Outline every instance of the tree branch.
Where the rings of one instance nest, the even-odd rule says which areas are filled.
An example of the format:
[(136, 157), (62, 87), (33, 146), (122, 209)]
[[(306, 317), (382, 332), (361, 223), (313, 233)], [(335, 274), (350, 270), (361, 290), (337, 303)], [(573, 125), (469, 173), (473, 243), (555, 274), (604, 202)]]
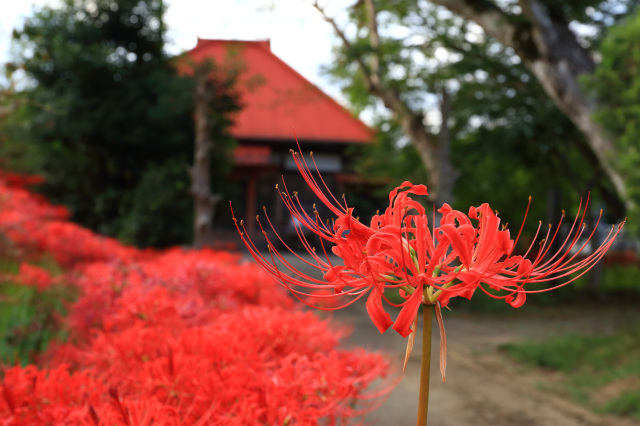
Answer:
[(452, 12), (470, 21), (474, 22), (483, 28), (485, 32), (505, 46), (518, 50), (514, 42), (516, 38), (517, 28), (513, 21), (512, 17), (492, 2), (487, 0), (431, 0), (433, 4), (439, 5), (448, 9)]
[(582, 47), (568, 26), (568, 22), (557, 12), (552, 13), (540, 0), (518, 0), (523, 13), (517, 19), (498, 7), (495, 3), (488, 0), (432, 0), (432, 3), (445, 7), (454, 13), (481, 26), (485, 32), (505, 46), (512, 48), (531, 72), (535, 75), (547, 94), (564, 114), (568, 117), (585, 136), (590, 147), (608, 178), (614, 186), (618, 197), (630, 207), (632, 206), (624, 181), (616, 166), (618, 159), (617, 149), (610, 137), (605, 134), (599, 124), (592, 118), (597, 106), (589, 101), (579, 82), (580, 74), (593, 72), (595, 65), (588, 51)]
[(568, 20), (557, 12), (553, 12), (538, 0), (520, 0), (519, 4), (523, 10), (523, 15), (527, 17), (532, 26), (532, 38), (541, 55), (553, 61), (565, 61), (572, 67), (571, 72), (575, 75), (593, 72), (595, 68), (595, 64), (590, 54), (578, 41), (573, 32), (569, 29)]
[(371, 56), (371, 77), (374, 84), (380, 86), (381, 82), (380, 73), (380, 40), (377, 25), (377, 17), (373, 0), (365, 0), (365, 6), (367, 17), (367, 21), (369, 32), (369, 37), (373, 53)]
[[(317, 0), (315, 0), (312, 5), (322, 16), (324, 20), (330, 24), (346, 49), (351, 52), (354, 50), (351, 43), (336, 21), (327, 14), (324, 8), (320, 6)], [(379, 87), (374, 84), (371, 77), (371, 73), (364, 61), (362, 57), (358, 55), (355, 59), (365, 79), (365, 82), (369, 91), (377, 91)]]
[[(354, 59), (363, 75), (369, 92), (380, 99), (383, 103), (392, 113), (402, 128), (404, 133), (409, 137), (416, 148), (427, 171), (429, 177), (430, 191), (430, 197), (438, 202), (447, 202), (451, 200), (440, 200), (438, 193), (441, 181), (441, 165), (438, 160), (438, 144), (424, 126), (424, 115), (411, 109), (409, 105), (403, 100), (399, 92), (393, 88), (385, 85), (380, 69), (380, 39), (377, 27), (376, 12), (373, 0), (364, 0), (362, 4), (358, 2), (357, 6), (364, 5), (367, 16), (367, 26), (369, 30), (369, 40), (371, 48), (371, 56), (368, 65), (362, 55), (355, 55)], [(321, 14), (325, 20), (331, 25), (347, 50), (354, 52), (353, 46), (343, 31), (333, 18), (327, 15), (326, 11), (315, 0), (312, 4)]]

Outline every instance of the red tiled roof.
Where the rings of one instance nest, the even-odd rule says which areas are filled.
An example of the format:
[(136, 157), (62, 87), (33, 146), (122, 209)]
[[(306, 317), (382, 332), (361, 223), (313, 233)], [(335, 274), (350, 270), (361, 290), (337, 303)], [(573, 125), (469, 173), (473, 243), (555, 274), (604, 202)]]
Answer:
[(372, 140), (374, 131), (352, 115), (335, 101), (286, 64), (271, 52), (269, 41), (243, 41), (198, 39), (196, 47), (186, 53), (196, 62), (212, 57), (217, 64), (222, 64), (229, 55), (237, 55), (244, 63), (245, 70), (240, 81), (240, 89), (243, 107), (235, 118), (235, 123), (231, 130), (232, 135), (238, 139), (252, 139), (293, 140), (293, 129), (300, 140), (306, 142), (314, 141), (352, 143), (366, 143)]

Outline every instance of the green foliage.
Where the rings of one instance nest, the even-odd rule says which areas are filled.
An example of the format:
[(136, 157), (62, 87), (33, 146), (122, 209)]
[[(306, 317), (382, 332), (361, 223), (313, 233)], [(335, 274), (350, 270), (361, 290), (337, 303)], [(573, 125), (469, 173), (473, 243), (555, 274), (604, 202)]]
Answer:
[(14, 39), (22, 48), (17, 62), (35, 84), (27, 93), (31, 101), (32, 127), (44, 157), (43, 169), (47, 182), (41, 190), (55, 202), (64, 204), (72, 210), (76, 221), (108, 235), (117, 235), (120, 226), (118, 218), (128, 211), (133, 201), (133, 191), (149, 166), (170, 156), (188, 162), (189, 133), (178, 131), (189, 127), (189, 81), (178, 79), (163, 52), (165, 30), (162, 24), (163, 4), (157, 1), (143, 2), (128, 0), (118, 2), (103, 0), (91, 4), (67, 0), (61, 8), (42, 8), (26, 21), (23, 30), (14, 32)]
[(623, 417), (631, 417), (640, 420), (640, 390), (631, 391), (625, 392), (610, 401), (602, 407), (601, 412), (607, 413)]
[[(17, 55), (13, 67), (24, 71), (27, 77), (21, 96), (26, 99), (23, 121), (29, 123), (29, 143), (33, 142), (41, 160), (38, 168), (47, 180), (41, 190), (48, 198), (69, 208), (75, 221), (105, 235), (125, 237), (129, 242), (143, 246), (187, 243), (192, 215), (186, 187), (188, 165), (192, 162), (194, 137), (193, 110), (194, 82), (192, 78), (178, 75), (174, 60), (165, 54), (164, 3), (160, 0), (100, 0), (93, 2), (66, 0), (58, 7), (44, 7), (36, 11), (14, 35)], [(227, 93), (230, 84), (222, 87), (214, 110), (217, 117), (225, 117), (228, 111), (237, 109), (237, 99)], [(221, 158), (232, 145), (225, 131), (226, 119), (219, 119), (212, 135)], [(158, 187), (165, 182), (168, 186), (164, 192)], [(151, 216), (166, 213), (168, 217)]]
[[(437, 139), (440, 126), (437, 115), (439, 107), (438, 94), (442, 87), (447, 87), (452, 97), (451, 120), (452, 163), (460, 174), (455, 185), (454, 207), (461, 208), (489, 201), (512, 226), (519, 224), (529, 195), (533, 196), (531, 215), (534, 221), (557, 222), (563, 207), (568, 213), (590, 189), (594, 202), (611, 201), (612, 186), (602, 180), (597, 164), (583, 136), (555, 105), (514, 52), (480, 33), (475, 25), (442, 8), (423, 2), (389, 1), (376, 2), (380, 42), (380, 73), (385, 85), (393, 87), (416, 114), (425, 114), (425, 125)], [(380, 101), (368, 91), (357, 60), (368, 64), (372, 53), (364, 7), (360, 4), (350, 10), (350, 22), (347, 33), (352, 35), (350, 48), (339, 46), (335, 48), (335, 62), (327, 70), (341, 86), (355, 111), (374, 110), (376, 123), (385, 135), (378, 138), (377, 146), (366, 151), (360, 169), (370, 175), (386, 178), (395, 184), (411, 178), (424, 182), (426, 173), (414, 150), (403, 143), (401, 133), (388, 115), (381, 113)], [(577, 4), (552, 4), (556, 14), (563, 19), (579, 21), (599, 29), (611, 24), (629, 9), (611, 3), (630, 3), (586, 0)], [(500, 6), (518, 14), (515, 2), (503, 2)], [(613, 199), (611, 211), (620, 211), (620, 205)], [(595, 35), (584, 43), (594, 41)]]
[[(492, 206), (501, 212), (501, 216), (515, 228), (520, 224), (529, 194), (533, 198), (530, 215), (534, 224), (539, 220), (551, 223), (557, 222), (563, 208), (571, 212), (577, 207), (579, 198), (594, 184), (592, 169), (581, 153), (586, 145), (583, 137), (575, 127), (557, 108), (523, 65), (513, 62), (513, 57), (492, 42), (484, 46), (476, 46), (480, 58), (463, 59), (449, 67), (449, 71), (460, 76), (459, 85), (452, 107), (455, 123), (452, 132), (454, 136), (453, 156), (461, 174), (456, 187), (457, 199), (464, 205), (474, 205), (491, 200)], [(559, 199), (561, 193), (565, 199)]]
[(541, 368), (557, 371), (567, 374), (572, 373), (582, 368), (593, 369), (605, 369), (616, 362), (619, 357), (618, 349), (615, 347), (620, 345), (619, 339), (613, 339), (609, 336), (601, 335), (590, 336), (576, 335), (567, 335), (541, 343), (535, 343), (529, 342), (517, 344), (509, 344), (504, 347), (513, 358), (521, 362), (526, 362)]
[(593, 289), (590, 289), (588, 284), (589, 276), (586, 275), (578, 279), (571, 284), (571, 288), (577, 292), (577, 296), (584, 294), (592, 296), (598, 296), (605, 299), (630, 300), (640, 299), (640, 268), (634, 264), (627, 265), (604, 265), (601, 283), (597, 288), (598, 294), (594, 295), (588, 293)]
[(562, 19), (568, 22), (575, 22), (590, 26), (597, 31), (591, 32), (586, 32), (580, 35), (586, 43), (598, 43), (601, 37), (607, 32), (609, 28), (616, 25), (626, 17), (629, 13), (637, 8), (640, 3), (638, 0), (575, 0), (569, 1), (543, 0), (542, 2), (550, 9), (552, 16), (558, 19)]
[[(45, 349), (51, 340), (63, 340), (65, 336), (60, 320), (66, 312), (65, 305), (74, 299), (75, 295), (71, 288), (61, 285), (54, 285), (44, 290), (40, 291), (33, 287), (17, 284), (5, 279), (0, 281), (0, 363), (7, 364), (19, 363), (23, 365), (33, 362), (34, 358)], [(17, 263), (3, 259), (0, 263), (0, 274), (17, 273), (18, 269)], [(49, 268), (55, 268), (49, 264)]]
[(7, 171), (23, 173), (36, 173), (41, 167), (43, 159), (41, 153), (30, 139), (30, 127), (28, 109), (26, 103), (28, 101), (22, 93), (16, 91), (14, 87), (10, 86), (0, 89), (0, 168)]
[(354, 166), (356, 173), (361, 176), (365, 176), (372, 182), (376, 183), (377, 187), (373, 190), (373, 195), (381, 200), (382, 204), (378, 203), (377, 208), (384, 207), (384, 201), (388, 199), (388, 193), (399, 184), (399, 180), (409, 180), (417, 183), (426, 181), (426, 173), (421, 161), (414, 147), (405, 140), (401, 130), (395, 121), (380, 116), (377, 120), (377, 131), (374, 143), (370, 144), (350, 147), (348, 156), (356, 159)]
[[(640, 383), (640, 330), (637, 326), (609, 334), (581, 335), (575, 334), (565, 335), (542, 342), (526, 342), (503, 345), (502, 349), (516, 360), (538, 368), (560, 372), (564, 375), (559, 386), (555, 386), (553, 390), (565, 392), (596, 410), (622, 416), (638, 416), (640, 397), (637, 387)], [(602, 390), (606, 386), (617, 388), (615, 396), (605, 399)]]
[(182, 163), (170, 160), (155, 167), (148, 168), (141, 178), (133, 193), (131, 208), (126, 215), (121, 218), (122, 222), (118, 236), (124, 242), (139, 242), (143, 241), (152, 246), (159, 247), (172, 245), (177, 241), (191, 241), (192, 228), (190, 220), (192, 216), (192, 204), (188, 189), (190, 183)]
[[(635, 211), (631, 212), (630, 217), (635, 217), (639, 214), (638, 206), (640, 202), (640, 148), (640, 80), (638, 76), (640, 72), (640, 12), (636, 12), (621, 24), (611, 29), (601, 44), (600, 49), (601, 61), (594, 75), (584, 81), (586, 87), (590, 88), (598, 100), (600, 108), (595, 116), (601, 125), (617, 139), (620, 155), (619, 162), (631, 196), (635, 203)], [(629, 225), (638, 233), (640, 230), (637, 221), (630, 221)]]

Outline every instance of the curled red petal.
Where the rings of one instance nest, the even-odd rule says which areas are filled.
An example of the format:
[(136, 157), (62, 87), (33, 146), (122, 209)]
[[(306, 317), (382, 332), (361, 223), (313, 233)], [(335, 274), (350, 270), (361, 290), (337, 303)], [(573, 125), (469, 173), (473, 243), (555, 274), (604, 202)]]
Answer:
[(455, 254), (457, 254), (461, 262), (466, 268), (470, 268), (471, 266), (473, 248), (473, 242), (471, 239), (475, 230), (469, 225), (463, 225), (457, 228), (450, 224), (446, 224), (440, 226), (437, 230), (446, 236), (446, 241), (450, 244)]
[(428, 195), (426, 186), (421, 184), (417, 185), (413, 185), (410, 181), (405, 181), (399, 186), (390, 192), (389, 196), (389, 200), (392, 201), (397, 196), (398, 192), (404, 188), (409, 188), (408, 192), (412, 193), (416, 195)]
[(411, 333), (411, 324), (416, 316), (422, 301), (423, 285), (421, 284), (416, 288), (414, 292), (407, 301), (405, 305), (400, 312), (393, 327), (393, 329), (405, 338)]
[(524, 291), (517, 291), (517, 295), (514, 299), (513, 295), (508, 295), (505, 299), (508, 304), (513, 307), (516, 308), (522, 307), (526, 300), (526, 292)]
[(533, 269), (533, 265), (531, 261), (527, 259), (523, 259), (519, 265), (517, 269), (517, 274), (521, 276), (527, 276), (531, 273)]
[(381, 298), (381, 291), (374, 287), (370, 293), (366, 303), (366, 309), (372, 321), (381, 333), (384, 333), (393, 323), (389, 314), (383, 309)]

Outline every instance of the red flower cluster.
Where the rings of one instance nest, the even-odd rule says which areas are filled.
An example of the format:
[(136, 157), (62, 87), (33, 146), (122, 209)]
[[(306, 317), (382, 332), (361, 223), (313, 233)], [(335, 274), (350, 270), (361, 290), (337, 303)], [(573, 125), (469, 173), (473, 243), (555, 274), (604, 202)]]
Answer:
[[(447, 203), (438, 210), (442, 215), (439, 226), (431, 225), (423, 206), (409, 195), (427, 195), (426, 187), (405, 182), (389, 194), (389, 205), (383, 214), (374, 215), (368, 227), (353, 216), (353, 209), (338, 201), (328, 190), (320, 175), (312, 173), (305, 158), (294, 152), (293, 157), (305, 181), (318, 198), (335, 216), (333, 222), (324, 222), (316, 210), (310, 213), (302, 209), (296, 193), (290, 194), (286, 187), (281, 197), (298, 226), (305, 226), (322, 241), (321, 254), (311, 245), (303, 232), (298, 233), (304, 246), (315, 262), (314, 266), (323, 274), (323, 279), (313, 279), (292, 268), (267, 237), (270, 255), (265, 258), (247, 236), (242, 222), (236, 224), (243, 241), (257, 262), (274, 278), (305, 303), (312, 304), (305, 296), (311, 295), (317, 301), (317, 291), (329, 289), (334, 293), (324, 298), (351, 298), (336, 308), (327, 308), (323, 302), (312, 306), (322, 309), (336, 309), (350, 304), (368, 294), (366, 307), (373, 322), (382, 333), (391, 326), (405, 338), (411, 333), (411, 326), (421, 304), (447, 305), (452, 297), (460, 296), (470, 299), (478, 288), (491, 297), (504, 299), (515, 308), (523, 305), (527, 294), (551, 290), (570, 283), (586, 272), (602, 258), (623, 227), (613, 228), (600, 246), (587, 255), (583, 252), (593, 234), (583, 236), (584, 222), (588, 202), (580, 209), (565, 239), (559, 242), (559, 249), (553, 253), (560, 226), (553, 233), (551, 227), (537, 250), (532, 244), (524, 255), (515, 255), (514, 250), (519, 236), (514, 240), (488, 204), (470, 208), (468, 214), (454, 210)], [(402, 304), (395, 305), (386, 298), (383, 292), (398, 289), (405, 300)], [(382, 299), (395, 306), (403, 306), (395, 322), (383, 308)], [(331, 251), (337, 258), (328, 255), (324, 242), (331, 244)], [(560, 283), (549, 288), (538, 285), (548, 282)]]
[(3, 171), (5, 170), (0, 170), (0, 180), (5, 185), (9, 187), (18, 189), (23, 189), (28, 187), (34, 185), (40, 184), (44, 182), (44, 178), (40, 176), (34, 175), (29, 175), (19, 174)]
[(60, 266), (71, 267), (78, 263), (117, 259), (124, 260), (139, 257), (147, 252), (119, 244), (115, 239), (99, 236), (80, 226), (68, 221), (69, 213), (64, 207), (51, 205), (45, 198), (30, 192), (23, 187), (35, 180), (24, 178), (19, 185), (14, 174), (10, 185), (0, 177), (0, 232), (7, 237), (20, 257), (36, 258), (45, 254), (53, 258)]
[(17, 282), (24, 285), (37, 287), (36, 288), (40, 291), (46, 290), (54, 281), (54, 279), (47, 270), (24, 262), (20, 264), (19, 271), (17, 278)]
[[(65, 268), (55, 281), (78, 287), (80, 298), (70, 306), (66, 323), (70, 335), (67, 343), (53, 344), (36, 365), (4, 367), (0, 387), (0, 425), (54, 424), (97, 425), (107, 424), (164, 425), (200, 424), (227, 425), (270, 424), (304, 425), (350, 423), (377, 403), (386, 389), (371, 394), (371, 384), (387, 373), (388, 363), (382, 356), (360, 350), (340, 350), (336, 347), (346, 331), (297, 308), (289, 296), (266, 285), (264, 273), (257, 265), (242, 263), (239, 255), (209, 250), (193, 251), (174, 249), (162, 252), (140, 251), (99, 236), (63, 220), (60, 210), (20, 188), (0, 183), (0, 232), (12, 243), (13, 253), (55, 257)], [(45, 286), (51, 277), (43, 270), (23, 262), (18, 277), (25, 284)]]

